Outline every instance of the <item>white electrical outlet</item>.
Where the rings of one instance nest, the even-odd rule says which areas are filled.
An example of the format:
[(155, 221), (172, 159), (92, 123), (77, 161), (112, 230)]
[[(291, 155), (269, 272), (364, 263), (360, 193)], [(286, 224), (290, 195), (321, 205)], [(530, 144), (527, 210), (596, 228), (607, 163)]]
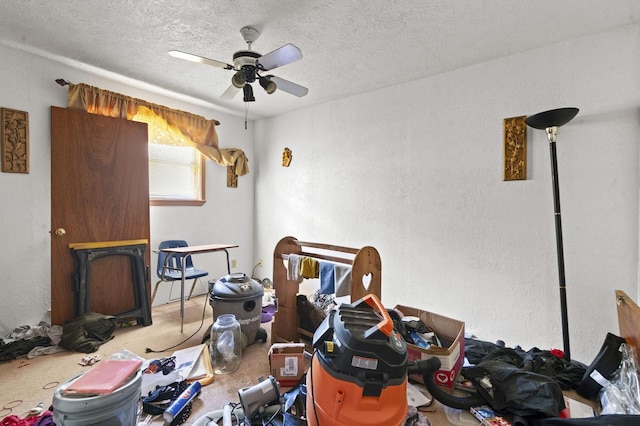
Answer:
[(263, 265), (263, 259), (259, 259), (257, 263), (257, 266), (262, 267)]
[(232, 259), (231, 262), (231, 268), (236, 268), (236, 259)]

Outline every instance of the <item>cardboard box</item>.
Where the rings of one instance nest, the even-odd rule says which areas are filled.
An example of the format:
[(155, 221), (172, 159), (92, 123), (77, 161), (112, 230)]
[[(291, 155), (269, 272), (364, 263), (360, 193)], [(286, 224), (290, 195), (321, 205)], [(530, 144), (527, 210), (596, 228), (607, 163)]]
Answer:
[(269, 351), (269, 359), (271, 375), (277, 380), (282, 387), (290, 387), (295, 386), (302, 377), (305, 369), (304, 353), (305, 347), (305, 343), (277, 343), (272, 345)]
[[(419, 318), (428, 327), (434, 330), (438, 335), (443, 336), (452, 342), (449, 346), (445, 348), (433, 345), (426, 349), (407, 343), (408, 360), (425, 359), (435, 355), (441, 362), (441, 369), (436, 372), (434, 376), (436, 385), (452, 388), (462, 368), (464, 357), (464, 333), (465, 323), (461, 321), (442, 316), (437, 314), (415, 308), (399, 305), (394, 308), (401, 312), (406, 316), (414, 316)], [(411, 377), (422, 384), (422, 377), (417, 375)]]
[(577, 400), (569, 397), (565, 395), (564, 398), (565, 405), (565, 409), (559, 413), (558, 417), (563, 418), (585, 418), (596, 417), (594, 409), (593, 405), (589, 405), (586, 403), (593, 404), (598, 407), (598, 405), (592, 401), (586, 400), (583, 402)]

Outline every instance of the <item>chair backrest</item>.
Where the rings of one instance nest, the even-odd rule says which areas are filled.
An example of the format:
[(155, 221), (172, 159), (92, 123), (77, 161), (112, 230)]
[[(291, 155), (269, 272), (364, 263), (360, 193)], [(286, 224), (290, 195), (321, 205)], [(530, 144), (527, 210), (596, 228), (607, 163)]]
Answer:
[[(175, 254), (159, 251), (158, 255), (157, 272), (158, 277), (162, 279), (163, 272), (163, 268), (165, 265), (165, 260), (167, 267), (179, 269), (180, 267), (180, 261), (179, 263), (180, 256)], [(162, 241), (159, 245), (159, 250), (169, 248), (184, 247), (188, 246), (187, 242), (183, 240), (168, 240)], [(192, 260), (190, 255), (185, 258), (185, 268), (193, 268)], [(167, 261), (166, 259), (169, 254), (169, 258)]]

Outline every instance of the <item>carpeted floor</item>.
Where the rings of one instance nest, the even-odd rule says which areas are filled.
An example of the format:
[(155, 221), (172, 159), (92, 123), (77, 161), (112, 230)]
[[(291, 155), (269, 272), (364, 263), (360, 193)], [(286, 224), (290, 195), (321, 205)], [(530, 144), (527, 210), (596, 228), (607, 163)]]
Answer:
[[(179, 303), (172, 303), (153, 308), (153, 325), (146, 327), (134, 325), (130, 327), (117, 329), (112, 340), (102, 345), (97, 353), (104, 359), (122, 349), (126, 349), (146, 359), (155, 359), (170, 355), (176, 350), (200, 344), (204, 335), (212, 326), (212, 309), (205, 296), (199, 296), (185, 302), (184, 333), (180, 333)], [(41, 402), (46, 409), (52, 404), (56, 387), (90, 368), (81, 366), (79, 362), (85, 354), (76, 352), (65, 351), (58, 353), (39, 356), (30, 360), (25, 358), (0, 363), (0, 419), (10, 414), (22, 417), (32, 408), (37, 407)], [(189, 425), (196, 421), (202, 414), (222, 408), (226, 402), (239, 402), (237, 390), (258, 383), (259, 377), (269, 375), (268, 354), (270, 343), (269, 337), (266, 344), (258, 341), (243, 350), (240, 369), (228, 375), (216, 375), (213, 382), (203, 388), (200, 396), (194, 400), (192, 414), (185, 424)], [(158, 351), (178, 344), (195, 333), (187, 341), (162, 353), (144, 353), (147, 347)], [(164, 424), (160, 416), (153, 420), (151, 424)], [(262, 328), (270, 333), (270, 324), (262, 324)], [(204, 314), (202, 328), (198, 331)]]
[[(180, 332), (179, 303), (172, 303), (152, 308), (153, 325), (146, 327), (136, 325), (117, 329), (112, 340), (102, 345), (97, 353), (104, 359), (124, 348), (146, 359), (155, 359), (171, 355), (176, 350), (200, 344), (205, 333), (209, 331), (213, 321), (213, 312), (206, 296), (198, 296), (185, 303), (184, 333)], [(46, 408), (51, 406), (56, 387), (91, 368), (78, 365), (85, 353), (66, 351), (58, 353), (39, 356), (30, 360), (25, 358), (0, 363), (0, 420), (9, 414), (22, 417), (40, 403)], [(207, 413), (223, 408), (226, 403), (239, 403), (238, 390), (258, 383), (260, 377), (266, 377), (270, 374), (268, 358), (271, 324), (267, 323), (260, 326), (268, 332), (267, 343), (258, 341), (243, 350), (240, 369), (228, 375), (216, 375), (212, 383), (202, 388), (201, 395), (194, 400), (192, 414), (184, 424), (191, 425)], [(450, 425), (444, 407), (436, 401), (424, 414), (430, 419), (432, 425)], [(160, 416), (156, 416), (147, 424), (154, 425), (165, 424)], [(161, 353), (145, 353), (146, 348), (160, 350), (172, 347)], [(457, 416), (463, 415), (465, 421), (471, 421), (469, 413), (453, 413)], [(474, 423), (461, 423), (461, 418), (453, 424), (478, 424)]]

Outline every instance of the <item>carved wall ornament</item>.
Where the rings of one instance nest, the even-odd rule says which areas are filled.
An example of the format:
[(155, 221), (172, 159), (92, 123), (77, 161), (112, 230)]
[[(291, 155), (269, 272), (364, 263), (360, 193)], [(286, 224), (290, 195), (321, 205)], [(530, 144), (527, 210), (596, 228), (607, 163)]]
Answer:
[(504, 135), (503, 158), (503, 181), (518, 180), (526, 180), (526, 166), (527, 162), (526, 143), (526, 125), (525, 120), (526, 116), (519, 116), (504, 119)]
[(238, 186), (238, 176), (239, 175), (235, 174), (235, 167), (233, 166), (228, 166), (227, 169), (227, 187), (232, 188), (237, 188)]
[(290, 164), (292, 160), (292, 151), (287, 147), (285, 147), (282, 156), (282, 166), (285, 167), (289, 167)]
[(28, 113), (26, 112), (4, 108), (0, 108), (1, 123), (2, 167), (2, 172), (25, 173), (29, 173), (29, 143), (28, 120)]

